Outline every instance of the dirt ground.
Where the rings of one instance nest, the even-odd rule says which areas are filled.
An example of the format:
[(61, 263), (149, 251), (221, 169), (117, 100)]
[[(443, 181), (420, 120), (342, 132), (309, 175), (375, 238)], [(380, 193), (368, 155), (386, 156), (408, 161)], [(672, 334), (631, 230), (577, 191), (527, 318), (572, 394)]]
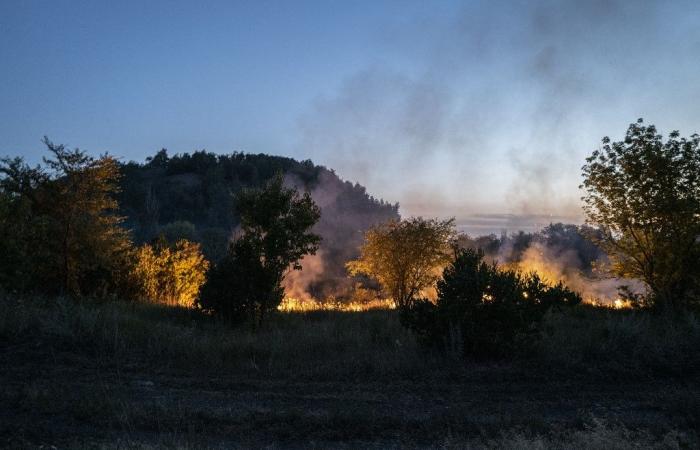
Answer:
[[(518, 447), (532, 444), (566, 448), (569, 434), (592, 432), (597, 440), (603, 432), (618, 433), (610, 438), (634, 446), (652, 442), (659, 447), (692, 447), (697, 444), (697, 432), (700, 421), (700, 384), (698, 378), (629, 382), (582, 375), (569, 378), (546, 376), (547, 368), (541, 368), (540, 376), (524, 375), (522, 370), (494, 365), (474, 365), (458, 375), (437, 374), (427, 379), (314, 379), (275, 379), (160, 367), (143, 360), (117, 363), (66, 351), (57, 351), (44, 343), (0, 344), (0, 445), (7, 448), (190, 448), (271, 447), (275, 448), (342, 447), (354, 448), (421, 447)], [(605, 438), (591, 443), (607, 447)]]

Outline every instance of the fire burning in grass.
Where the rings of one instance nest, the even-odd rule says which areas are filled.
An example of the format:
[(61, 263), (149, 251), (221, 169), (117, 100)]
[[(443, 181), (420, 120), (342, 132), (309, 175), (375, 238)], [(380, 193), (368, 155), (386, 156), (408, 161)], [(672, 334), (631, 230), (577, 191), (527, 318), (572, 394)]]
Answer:
[[(588, 274), (573, 249), (550, 248), (541, 243), (532, 243), (515, 262), (502, 263), (502, 267), (521, 271), (525, 273), (537, 273), (545, 284), (556, 284), (561, 282), (571, 289), (581, 294), (584, 303), (594, 306), (616, 309), (624, 309), (633, 307), (631, 302), (621, 297), (617, 289), (623, 285), (630, 287), (632, 292), (638, 293), (643, 292), (643, 286), (638, 281), (597, 275), (604, 265), (604, 260)], [(305, 258), (304, 271), (294, 271), (285, 281), (285, 288), (288, 295), (278, 307), (278, 311), (289, 312), (330, 311), (353, 311), (357, 312), (378, 309), (395, 309), (397, 305), (390, 299), (379, 298), (380, 294), (356, 285), (349, 295), (342, 295), (338, 297), (331, 295), (324, 300), (317, 300), (308, 291), (309, 284), (322, 278), (322, 259), (317, 256)], [(420, 295), (435, 302), (437, 293), (432, 289), (428, 289)], [(495, 262), (512, 259), (508, 253), (502, 252), (492, 257)], [(492, 300), (489, 296), (485, 296), (484, 301), (488, 302)], [(528, 293), (522, 293), (526, 299)], [(344, 298), (350, 300), (338, 300)]]
[(579, 267), (579, 262), (572, 251), (566, 251), (556, 254), (541, 244), (532, 244), (523, 254), (520, 261), (508, 264), (509, 267), (526, 272), (536, 272), (545, 283), (554, 284), (561, 282), (573, 290), (578, 292), (582, 295), (584, 303), (618, 309), (628, 308), (632, 307), (631, 302), (620, 298), (618, 291), (619, 286), (627, 285), (634, 292), (641, 292), (643, 288), (640, 283), (633, 280), (609, 277), (601, 278), (593, 278), (585, 275)]
[(278, 310), (284, 312), (295, 312), (328, 311), (358, 312), (381, 309), (395, 309), (395, 303), (389, 299), (376, 299), (368, 301), (359, 301), (341, 302), (331, 298), (324, 301), (319, 301), (309, 298), (304, 298), (286, 297), (278, 307)]

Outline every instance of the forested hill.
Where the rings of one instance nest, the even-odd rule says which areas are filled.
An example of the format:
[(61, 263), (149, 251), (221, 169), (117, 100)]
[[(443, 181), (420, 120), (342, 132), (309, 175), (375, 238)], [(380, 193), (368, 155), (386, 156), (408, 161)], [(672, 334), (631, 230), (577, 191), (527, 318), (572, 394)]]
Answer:
[(119, 200), (123, 214), (136, 242), (146, 242), (163, 234), (168, 240), (184, 238), (200, 242), (207, 257), (215, 261), (225, 253), (228, 240), (238, 223), (234, 202), (234, 194), (243, 188), (260, 186), (277, 172), (282, 170), (288, 182), (303, 190), (309, 190), (322, 211), (322, 217), (315, 230), (324, 238), (320, 250), (325, 277), (315, 277), (315, 285), (323, 284), (324, 279), (344, 276), (343, 266), (346, 260), (355, 257), (364, 232), (370, 225), (398, 217), (398, 204), (391, 204), (375, 198), (368, 194), (363, 186), (342, 180), (331, 170), (314, 164), (308, 160), (300, 162), (290, 158), (260, 154), (235, 153), (220, 155), (204, 151), (169, 156), (166, 150), (162, 150), (142, 163), (130, 162), (122, 165), (121, 193)]

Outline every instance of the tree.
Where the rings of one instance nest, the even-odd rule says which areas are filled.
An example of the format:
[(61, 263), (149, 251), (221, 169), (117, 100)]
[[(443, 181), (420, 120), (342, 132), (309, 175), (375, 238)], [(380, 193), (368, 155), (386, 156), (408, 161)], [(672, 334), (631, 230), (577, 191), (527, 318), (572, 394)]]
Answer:
[(351, 275), (365, 275), (376, 279), (391, 296), (399, 308), (407, 307), (413, 299), (435, 283), (443, 267), (453, 258), (452, 245), (455, 236), (454, 219), (440, 221), (436, 219), (424, 219), (419, 217), (402, 220), (392, 220), (369, 229), (365, 235), (365, 241), (361, 248), (359, 259), (351, 261), (346, 265)]
[(209, 280), (203, 291), (200, 304), (234, 320), (241, 319), (247, 315), (255, 326), (261, 325), (266, 315), (277, 308), (284, 296), (284, 291), (281, 284), (288, 270), (302, 270), (300, 261), (306, 254), (315, 254), (321, 238), (310, 231), (320, 217), (320, 210), (307, 192), (301, 195), (294, 189), (286, 188), (281, 174), (277, 174), (260, 190), (244, 189), (236, 198), (237, 211), (241, 221), (240, 236), (230, 245), (228, 255), (210, 271)]
[(623, 141), (613, 142), (606, 136), (601, 148), (593, 152), (583, 167), (584, 208), (588, 222), (601, 228), (597, 243), (610, 255), (612, 272), (618, 276), (638, 279), (644, 282), (648, 289), (647, 302), (658, 307), (677, 307), (699, 302), (700, 294), (700, 165), (700, 137), (696, 133), (689, 138), (680, 138), (677, 131), (671, 132), (666, 142), (653, 125), (645, 126), (641, 119), (630, 125)]
[(22, 194), (26, 191), (30, 194), (34, 188), (36, 171), (24, 165), (21, 159), (6, 160), (0, 169), (5, 176), (0, 181), (0, 255), (0, 287), (8, 290), (24, 292), (32, 290), (38, 287), (36, 281), (37, 275), (42, 275), (44, 271), (40, 270), (43, 264), (51, 258), (46, 243), (46, 237), (50, 235), (46, 221), (33, 213), (33, 203), (29, 195)]
[(425, 342), (445, 346), (466, 356), (485, 358), (504, 356), (512, 352), (525, 341), (536, 336), (537, 326), (546, 312), (552, 307), (576, 305), (582, 298), (561, 283), (550, 285), (543, 282), (536, 273), (525, 273), (515, 270), (506, 270), (484, 261), (484, 253), (480, 250), (467, 249), (457, 251), (456, 259), (445, 268), (442, 278), (437, 282), (438, 298), (435, 304), (426, 300), (418, 300), (401, 312), (403, 323), (417, 332)]
[(132, 269), (132, 275), (138, 290), (134, 296), (158, 303), (188, 307), (194, 306), (202, 285), (204, 284), (209, 264), (203, 256), (199, 244), (182, 239), (173, 244), (169, 244), (163, 240), (158, 241), (152, 245), (146, 244), (138, 248), (135, 255), (135, 263)]
[(207, 281), (202, 290), (199, 305), (234, 323), (239, 323), (248, 320), (254, 329), (260, 326), (266, 314), (274, 310), (284, 297), (284, 292), (278, 274), (266, 268), (257, 250), (248, 239), (238, 239), (230, 245), (228, 253), (224, 258), (211, 268), (207, 276)]
[(96, 159), (77, 149), (69, 150), (44, 138), (44, 142), (53, 157), (44, 159), (45, 167), (30, 168), (19, 158), (2, 160), (1, 169), (0, 190), (5, 200), (6, 215), (3, 219), (4, 229), (11, 241), (17, 266), (24, 268), (20, 278), (33, 281), (29, 286), (39, 290), (76, 296), (102, 294), (114, 292), (128, 262), (131, 245), (127, 231), (120, 226), (122, 218), (115, 213), (118, 206), (114, 197), (118, 191), (119, 163), (107, 154)]

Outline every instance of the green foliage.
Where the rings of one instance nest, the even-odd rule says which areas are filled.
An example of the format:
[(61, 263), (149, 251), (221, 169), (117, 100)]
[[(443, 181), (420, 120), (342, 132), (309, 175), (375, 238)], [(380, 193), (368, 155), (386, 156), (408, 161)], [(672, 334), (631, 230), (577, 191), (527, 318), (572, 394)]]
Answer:
[(105, 155), (95, 159), (77, 149), (71, 151), (60, 145), (56, 145), (45, 138), (44, 142), (53, 157), (44, 159), (45, 166), (29, 167), (19, 158), (2, 160), (0, 167), (0, 225), (6, 258), (0, 268), (4, 287), (13, 290), (36, 290), (48, 293), (62, 293), (75, 296), (115, 293), (124, 277), (131, 246), (126, 230), (120, 226), (122, 218), (116, 214), (117, 206), (115, 195), (118, 190), (119, 167), (115, 158)]
[(426, 289), (432, 287), (442, 269), (451, 259), (451, 244), (454, 238), (454, 219), (441, 221), (434, 219), (426, 220), (420, 217), (400, 221), (394, 220), (372, 227), (365, 235), (365, 241), (361, 249), (360, 258), (346, 264), (351, 275), (365, 275), (377, 280), (390, 295), (400, 309), (409, 306), (413, 299)]
[(438, 296), (436, 304), (426, 300), (418, 300), (403, 312), (402, 318), (407, 327), (414, 329), (429, 344), (445, 345), (448, 349), (479, 358), (499, 357), (512, 353), (523, 341), (534, 335), (544, 314), (553, 307), (575, 305), (581, 301), (580, 296), (560, 283), (553, 286), (545, 284), (535, 273), (527, 274), (512, 270), (502, 270), (494, 264), (488, 264), (483, 259), (483, 251), (459, 250), (454, 261), (444, 269), (442, 278), (437, 282)]
[(205, 309), (209, 309), (233, 321), (241, 321), (249, 317), (255, 327), (259, 326), (270, 312), (274, 311), (283, 299), (284, 291), (281, 284), (288, 269), (301, 270), (300, 260), (304, 255), (314, 254), (321, 238), (310, 231), (320, 216), (320, 211), (307, 192), (301, 195), (294, 189), (284, 187), (282, 175), (278, 174), (259, 190), (243, 190), (237, 197), (237, 208), (241, 218), (241, 235), (230, 247), (227, 256), (210, 271), (208, 283), (203, 290), (200, 303)]
[(583, 167), (585, 211), (590, 222), (599, 226), (602, 233), (597, 242), (609, 253), (614, 273), (619, 276), (638, 279), (644, 282), (649, 290), (648, 302), (656, 306), (676, 308), (698, 303), (700, 299), (700, 245), (700, 230), (700, 136), (694, 134), (689, 138), (680, 138), (677, 131), (672, 132), (665, 142), (653, 125), (645, 126), (640, 118), (636, 123), (629, 125), (624, 141), (614, 142), (604, 137), (602, 148), (593, 152)]

